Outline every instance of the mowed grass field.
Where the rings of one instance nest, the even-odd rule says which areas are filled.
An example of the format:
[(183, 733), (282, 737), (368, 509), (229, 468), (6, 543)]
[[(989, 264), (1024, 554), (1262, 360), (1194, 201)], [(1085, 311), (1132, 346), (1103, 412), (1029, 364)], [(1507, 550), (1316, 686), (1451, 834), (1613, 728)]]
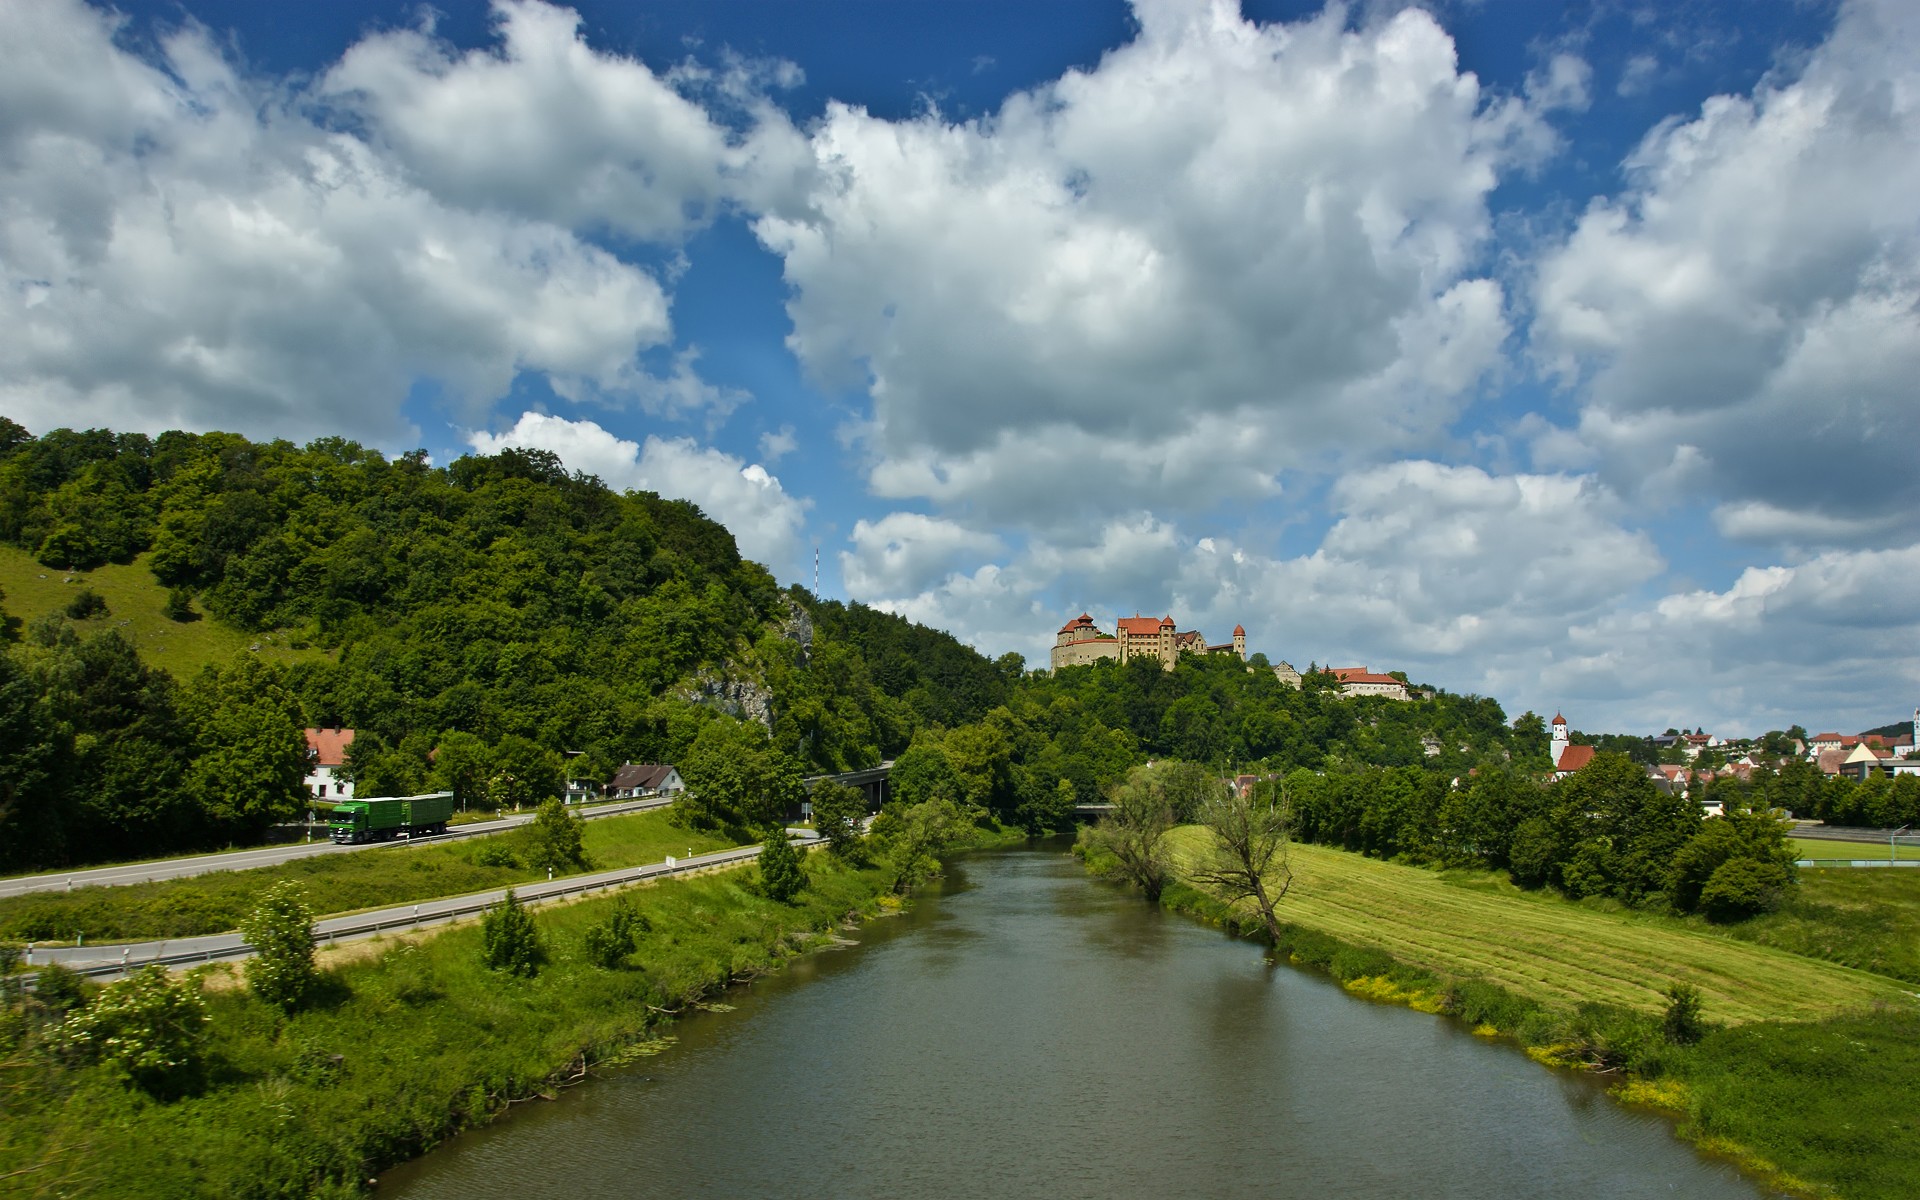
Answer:
[(27, 623), (42, 615), (63, 612), (80, 590), (91, 589), (107, 602), (109, 615), (74, 623), (84, 636), (112, 628), (130, 640), (146, 664), (161, 667), (183, 681), (206, 664), (222, 662), (257, 645), (260, 658), (283, 662), (324, 656), (324, 650), (291, 648), (285, 631), (250, 634), (229, 627), (205, 615), (191, 622), (176, 622), (163, 615), (167, 591), (153, 577), (144, 555), (129, 564), (109, 564), (87, 571), (64, 571), (40, 565), (28, 552), (0, 545), (0, 588), (5, 594), (0, 607)]
[[(1788, 847), (1798, 859), (1826, 859), (1887, 861), (1890, 856), (1888, 843), (1882, 841), (1877, 843), (1801, 838), (1787, 838)], [(1897, 848), (1900, 860), (1920, 862), (1920, 846), (1902, 845)]]
[[(1667, 986), (1683, 981), (1700, 989), (1709, 1019), (1728, 1022), (1816, 1019), (1883, 1001), (1913, 1005), (1913, 997), (1894, 980), (1659, 918), (1600, 911), (1549, 896), (1527, 894), (1485, 874), (1457, 880), (1433, 871), (1384, 862), (1334, 849), (1299, 844), (1290, 848), (1294, 883), (1282, 906), (1282, 919), (1361, 945), (1375, 947), (1410, 965), (1457, 977), (1480, 977), (1547, 1004), (1564, 1006), (1586, 1001), (1612, 1003), (1650, 1012), (1665, 1010)], [(1185, 828), (1172, 835), (1183, 863), (1204, 845), (1199, 828)]]
[[(480, 891), (546, 877), (525, 865), (487, 865), (483, 849), (490, 844), (516, 845), (518, 830), (459, 841), (393, 845), (297, 860), (276, 867), (221, 872), (171, 881), (0, 898), (0, 938), (66, 942), (83, 933), (87, 941), (157, 939), (223, 932), (235, 928), (267, 887), (289, 878), (301, 884), (316, 915), (333, 915)], [(601, 818), (584, 824), (583, 846), (594, 871), (657, 863), (666, 857), (729, 848), (731, 841), (671, 826), (664, 811)]]

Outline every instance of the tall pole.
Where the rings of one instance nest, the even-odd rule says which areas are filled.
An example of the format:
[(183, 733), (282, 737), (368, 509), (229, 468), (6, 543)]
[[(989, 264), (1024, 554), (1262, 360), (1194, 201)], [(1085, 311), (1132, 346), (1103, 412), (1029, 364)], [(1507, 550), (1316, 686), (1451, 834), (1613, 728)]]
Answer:
[(813, 593), (816, 601), (820, 596), (819, 586), (819, 577), (820, 557), (819, 548), (816, 544), (814, 554)]

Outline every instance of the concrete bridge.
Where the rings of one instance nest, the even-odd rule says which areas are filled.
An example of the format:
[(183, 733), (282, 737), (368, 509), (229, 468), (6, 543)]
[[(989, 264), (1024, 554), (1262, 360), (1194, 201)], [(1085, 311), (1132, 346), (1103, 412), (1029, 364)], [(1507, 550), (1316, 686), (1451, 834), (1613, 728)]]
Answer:
[[(870, 813), (877, 813), (887, 800), (891, 798), (889, 779), (893, 760), (885, 760), (877, 766), (834, 774), (824, 774), (805, 778), (804, 782), (809, 792), (820, 782), (830, 780), (862, 790)], [(803, 816), (811, 818), (811, 803), (803, 803)]]

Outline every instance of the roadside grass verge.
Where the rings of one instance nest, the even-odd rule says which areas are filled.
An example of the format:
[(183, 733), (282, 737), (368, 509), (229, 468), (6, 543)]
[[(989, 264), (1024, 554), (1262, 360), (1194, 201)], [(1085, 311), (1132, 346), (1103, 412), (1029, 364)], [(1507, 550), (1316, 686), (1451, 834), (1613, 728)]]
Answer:
[[(73, 892), (39, 893), (0, 899), (0, 938), (28, 941), (71, 941), (81, 933), (89, 941), (171, 938), (223, 932), (237, 927), (266, 888), (285, 879), (300, 882), (315, 913), (330, 915), (482, 891), (545, 878), (545, 873), (524, 866), (523, 829), (451, 842), (405, 843), (342, 854), (323, 855), (269, 867), (223, 872), (146, 884), (76, 888)], [(671, 825), (666, 810), (600, 818), (584, 824), (583, 845), (593, 870), (614, 869), (661, 861), (665, 857), (723, 849), (735, 844), (729, 839), (696, 833)]]
[[(1663, 1010), (1667, 987), (1680, 981), (1699, 988), (1709, 1011), (1719, 1020), (1811, 1019), (1904, 996), (1894, 981), (1663, 918), (1627, 912), (1606, 912), (1483, 880), (1459, 887), (1441, 873), (1382, 861), (1336, 849), (1297, 844), (1290, 848), (1295, 884), (1283, 904), (1283, 919), (1360, 946), (1378, 948), (1400, 962), (1444, 975), (1480, 978), (1542, 1003), (1568, 1006), (1592, 1001), (1650, 1013)], [(1200, 846), (1203, 830), (1186, 827), (1171, 834), (1184, 861)]]
[(209, 991), (211, 1065), (194, 1093), (164, 1104), (125, 1086), (104, 1068), (67, 1069), (0, 1044), (8, 1108), (0, 1133), (0, 1190), (29, 1195), (112, 1196), (119, 1200), (197, 1196), (252, 1198), (359, 1195), (368, 1178), (506, 1110), (654, 1050), (672, 1014), (830, 939), (842, 921), (880, 911), (889, 880), (881, 870), (854, 870), (816, 853), (805, 860), (811, 885), (791, 905), (771, 902), (750, 889), (751, 868), (621, 891), (649, 923), (636, 950), (612, 971), (589, 965), (582, 948), (584, 931), (611, 911), (614, 896), (532, 910), (549, 959), (537, 978), (521, 979), (482, 968), (480, 928), (458, 925), (430, 939), (406, 941), (329, 973), (328, 996), (303, 1011), (284, 1016), (237, 987)]
[[(1859, 842), (1822, 839), (1788, 838), (1787, 845), (1797, 859), (1860, 860), (1887, 861), (1891, 858), (1889, 845), (1885, 842)], [(1920, 862), (1920, 846), (1899, 846), (1900, 859)]]
[(50, 613), (62, 613), (81, 589), (90, 589), (107, 601), (108, 615), (73, 623), (85, 636), (115, 628), (131, 642), (144, 662), (164, 669), (184, 681), (205, 665), (223, 662), (257, 644), (261, 659), (285, 663), (327, 656), (320, 648), (293, 649), (288, 631), (270, 631), (254, 634), (235, 629), (201, 612), (198, 620), (177, 623), (164, 614), (167, 591), (153, 576), (144, 554), (129, 564), (106, 564), (90, 570), (60, 570), (42, 565), (24, 550), (0, 546), (0, 588), (6, 595), (0, 606), (27, 622)]

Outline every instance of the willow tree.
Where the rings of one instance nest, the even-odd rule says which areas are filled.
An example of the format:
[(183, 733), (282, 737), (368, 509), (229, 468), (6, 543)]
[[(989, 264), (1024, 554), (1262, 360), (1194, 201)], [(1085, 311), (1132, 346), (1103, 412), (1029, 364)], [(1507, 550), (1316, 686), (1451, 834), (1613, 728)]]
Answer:
[(1193, 879), (1231, 905), (1252, 899), (1271, 941), (1278, 943), (1281, 927), (1275, 910), (1294, 882), (1289, 860), (1291, 812), (1284, 786), (1276, 784), (1258, 784), (1244, 792), (1230, 788), (1213, 791), (1201, 804), (1197, 817), (1210, 834), (1211, 844), (1192, 870)]

